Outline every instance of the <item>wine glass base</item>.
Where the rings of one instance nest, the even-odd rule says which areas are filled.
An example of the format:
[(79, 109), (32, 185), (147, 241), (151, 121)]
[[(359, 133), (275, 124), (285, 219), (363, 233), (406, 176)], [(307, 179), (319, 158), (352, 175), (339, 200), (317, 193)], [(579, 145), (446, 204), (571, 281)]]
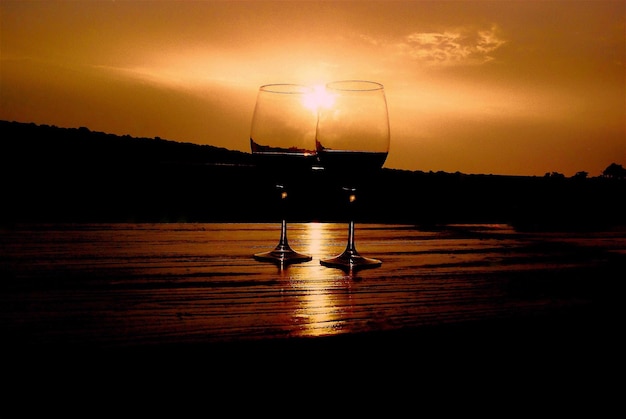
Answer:
[(259, 253), (253, 255), (256, 260), (261, 261), (272, 262), (280, 264), (285, 265), (293, 263), (304, 262), (312, 260), (312, 256), (300, 253), (295, 251), (290, 248), (279, 247), (271, 251)]
[(335, 257), (320, 260), (320, 264), (330, 267), (340, 268), (346, 270), (353, 270), (379, 267), (383, 263), (380, 260), (361, 256), (361, 255), (348, 252), (345, 252)]

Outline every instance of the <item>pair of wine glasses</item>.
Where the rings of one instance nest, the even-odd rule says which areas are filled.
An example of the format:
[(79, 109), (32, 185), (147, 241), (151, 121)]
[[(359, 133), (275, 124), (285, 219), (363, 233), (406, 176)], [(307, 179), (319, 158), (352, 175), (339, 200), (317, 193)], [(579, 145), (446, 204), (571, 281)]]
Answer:
[[(276, 187), (280, 190), (282, 199), (287, 197), (287, 180), (294, 178), (296, 174), (315, 169), (321, 169), (346, 191), (349, 202), (356, 200), (356, 191), (361, 179), (381, 169), (387, 157), (390, 140), (390, 131), (386, 99), (383, 85), (377, 82), (361, 80), (344, 80), (328, 83), (322, 88), (293, 84), (267, 84), (259, 88), (251, 126), (250, 140), (252, 153), (258, 165), (272, 172)], [(375, 268), (383, 263), (379, 260), (362, 256), (356, 249), (354, 237), (354, 221), (352, 216), (349, 222), (347, 247), (340, 255), (319, 260), (325, 266), (346, 269)], [(279, 243), (273, 250), (253, 255), (256, 260), (273, 262), (282, 265), (310, 261), (312, 256), (297, 252), (290, 247), (287, 237), (287, 222), (283, 215)]]

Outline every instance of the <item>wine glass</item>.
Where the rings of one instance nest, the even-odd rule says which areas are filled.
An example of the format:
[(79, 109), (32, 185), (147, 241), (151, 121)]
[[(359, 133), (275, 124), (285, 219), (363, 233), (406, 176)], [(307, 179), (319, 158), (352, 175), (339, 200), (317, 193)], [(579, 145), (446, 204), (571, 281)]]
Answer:
[[(326, 174), (335, 182), (339, 183), (348, 195), (349, 207), (353, 208), (358, 187), (369, 181), (371, 176), (381, 169), (388, 155), (390, 135), (387, 104), (383, 85), (377, 82), (360, 80), (343, 80), (326, 84), (327, 93), (332, 99), (332, 106), (319, 108), (316, 141), (317, 157)], [(382, 264), (381, 260), (361, 256), (355, 247), (354, 230), (354, 216), (350, 214), (347, 246), (343, 252), (337, 256), (320, 260), (321, 265), (351, 270), (356, 269), (377, 267)]]
[(270, 261), (281, 265), (312, 260), (311, 256), (294, 251), (289, 245), (287, 237), (287, 223), (284, 215), (290, 182), (297, 179), (311, 169), (316, 160), (316, 153), (313, 149), (317, 116), (317, 110), (311, 100), (314, 91), (311, 87), (294, 84), (267, 84), (259, 88), (251, 125), (250, 142), (252, 154), (257, 166), (270, 181), (274, 183), (281, 200), (282, 219), (279, 243), (273, 250), (255, 254), (254, 259), (262, 261)]

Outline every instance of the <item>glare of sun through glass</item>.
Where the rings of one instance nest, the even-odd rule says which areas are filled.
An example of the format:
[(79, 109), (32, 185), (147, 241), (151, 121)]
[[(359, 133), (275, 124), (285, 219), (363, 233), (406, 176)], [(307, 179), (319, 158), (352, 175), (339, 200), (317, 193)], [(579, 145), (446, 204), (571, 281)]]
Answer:
[(323, 85), (317, 85), (313, 87), (312, 93), (305, 94), (303, 100), (304, 106), (311, 110), (316, 111), (321, 107), (328, 108), (332, 107), (335, 99), (333, 95), (329, 93)]

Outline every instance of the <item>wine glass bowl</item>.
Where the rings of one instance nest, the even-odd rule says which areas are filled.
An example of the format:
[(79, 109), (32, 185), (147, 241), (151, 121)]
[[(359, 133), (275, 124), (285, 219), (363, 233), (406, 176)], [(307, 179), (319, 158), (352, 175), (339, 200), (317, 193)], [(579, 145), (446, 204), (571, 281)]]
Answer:
[[(319, 162), (332, 182), (339, 184), (347, 193), (351, 207), (356, 199), (357, 190), (371, 180), (382, 167), (388, 155), (390, 140), (390, 131), (386, 99), (383, 85), (377, 82), (360, 80), (346, 80), (328, 83), (326, 87), (328, 95), (332, 97), (332, 106), (319, 108), (315, 144)], [(320, 260), (321, 265), (346, 269), (355, 269), (381, 266), (381, 260), (361, 256), (356, 249), (354, 239), (354, 221), (351, 217), (349, 224), (347, 248), (340, 255)]]
[(326, 87), (328, 94), (332, 99), (333, 106), (320, 108), (318, 118), (318, 130), (316, 134), (316, 147), (318, 158), (325, 170), (347, 186), (353, 186), (366, 180), (368, 174), (382, 167), (388, 154), (390, 139), (387, 105), (382, 84), (369, 81), (350, 80), (327, 83)]
[(294, 181), (311, 169), (316, 160), (316, 152), (314, 148), (314, 142), (317, 117), (317, 111), (310, 106), (310, 98), (314, 91), (311, 87), (294, 84), (267, 84), (259, 88), (251, 125), (250, 138), (250, 145), (255, 164), (268, 181), (274, 184), (281, 201), (282, 219), (279, 243), (273, 250), (255, 254), (255, 260), (275, 262), (282, 265), (312, 260), (311, 256), (297, 252), (290, 247), (287, 237), (287, 225), (285, 211), (288, 191)]

